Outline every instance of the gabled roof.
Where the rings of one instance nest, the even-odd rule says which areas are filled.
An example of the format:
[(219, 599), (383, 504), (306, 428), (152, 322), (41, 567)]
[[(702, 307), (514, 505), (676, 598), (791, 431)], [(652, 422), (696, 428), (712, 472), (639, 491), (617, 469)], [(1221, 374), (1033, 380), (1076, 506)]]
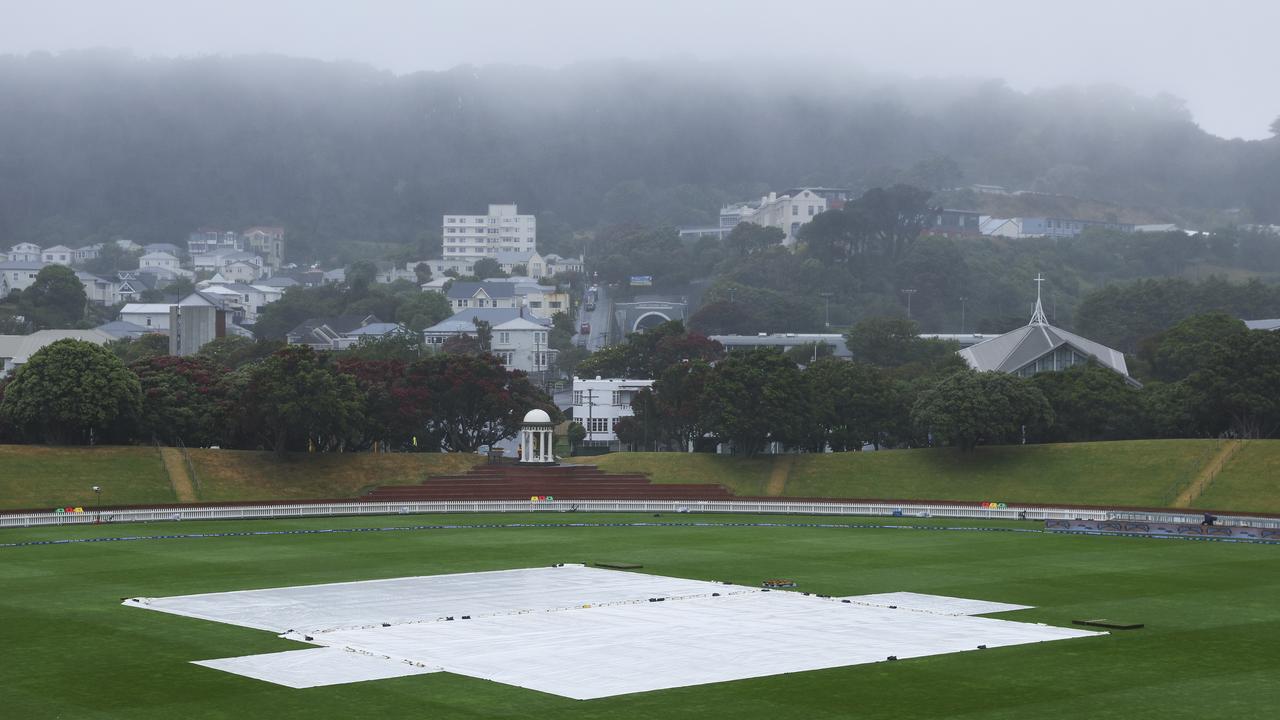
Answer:
[[(493, 328), (521, 317), (521, 310), (517, 308), (470, 308), (460, 311), (450, 318), (426, 329), (425, 333), (475, 333), (475, 320), (487, 321)], [(525, 320), (540, 324), (545, 327), (552, 322), (548, 319), (526, 316)]]
[(545, 326), (531, 321), (527, 318), (518, 317), (495, 326), (494, 330), (510, 331), (533, 330), (546, 330)]
[(43, 252), (73, 252), (72, 249), (64, 245), (59, 244), (48, 248), (44, 248)]
[(289, 276), (278, 275), (273, 277), (257, 281), (257, 285), (282, 289), (294, 286), (300, 285), (299, 281)]
[(112, 336), (117, 339), (126, 337), (135, 338), (151, 333), (156, 332), (156, 328), (149, 328), (131, 322), (120, 320), (116, 320), (98, 326), (94, 329)]
[(86, 341), (101, 345), (117, 339), (111, 335), (96, 329), (85, 330), (71, 329), (53, 329), (38, 331), (28, 335), (0, 335), (0, 357), (9, 358), (16, 364), (24, 364), (31, 355), (48, 345), (61, 339), (73, 339)]
[(326, 328), (339, 335), (346, 335), (357, 329), (373, 324), (382, 322), (374, 315), (346, 315), (342, 316), (310, 318), (289, 331), (288, 335), (301, 337), (310, 334), (317, 329)]
[(123, 306), (120, 311), (120, 315), (131, 314), (161, 314), (168, 315), (171, 304), (166, 303), (128, 303)]
[(382, 336), (399, 333), (408, 331), (404, 325), (396, 323), (376, 322), (364, 326), (347, 332), (342, 334), (349, 336)]
[[(973, 368), (981, 372), (994, 371), (1013, 373), (1018, 371), (1042, 357), (1065, 345), (1082, 355), (1092, 357), (1104, 366), (1129, 379), (1124, 353), (1053, 326), (1047, 322), (1037, 288), (1037, 298), (1030, 324), (1004, 334), (959, 350), (958, 354)], [(1042, 282), (1042, 278), (1038, 276), (1037, 283)]]
[(515, 288), (511, 283), (495, 282), (454, 282), (449, 289), (447, 295), (450, 299), (467, 299), (476, 297), (482, 289), (489, 298), (509, 298), (514, 296)]

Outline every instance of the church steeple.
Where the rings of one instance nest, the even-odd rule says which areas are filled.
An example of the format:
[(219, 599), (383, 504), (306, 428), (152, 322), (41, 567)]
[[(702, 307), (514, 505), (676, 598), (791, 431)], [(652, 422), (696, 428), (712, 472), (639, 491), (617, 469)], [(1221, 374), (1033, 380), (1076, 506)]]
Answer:
[(1033, 313), (1029, 325), (1037, 325), (1044, 326), (1049, 325), (1042, 306), (1041, 295), (1041, 285), (1045, 280), (1042, 273), (1038, 273), (1034, 280), (1037, 286), (1037, 297)]

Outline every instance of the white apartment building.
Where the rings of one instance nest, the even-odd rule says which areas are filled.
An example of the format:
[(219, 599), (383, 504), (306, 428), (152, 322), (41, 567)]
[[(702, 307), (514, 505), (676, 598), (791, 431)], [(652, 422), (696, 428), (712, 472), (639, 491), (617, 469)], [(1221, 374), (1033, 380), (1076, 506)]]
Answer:
[(773, 191), (756, 202), (737, 204), (723, 207), (720, 212), (721, 227), (731, 229), (742, 222), (779, 228), (785, 233), (783, 244), (787, 246), (794, 245), (799, 229), (828, 208), (828, 200), (813, 190), (799, 189), (792, 195), (779, 195)]
[(616, 450), (620, 446), (615, 429), (619, 419), (635, 415), (630, 404), (637, 393), (653, 384), (654, 380), (642, 379), (585, 379), (574, 377), (572, 388), (573, 416), (575, 422), (581, 423), (587, 432), (584, 442), (589, 446), (602, 447), (606, 446)]
[(515, 204), (489, 204), (487, 215), (445, 215), (442, 222), (443, 260), (477, 259), (496, 256), (500, 252), (515, 252), (530, 253), (536, 251), (536, 220), (534, 215), (519, 215)]

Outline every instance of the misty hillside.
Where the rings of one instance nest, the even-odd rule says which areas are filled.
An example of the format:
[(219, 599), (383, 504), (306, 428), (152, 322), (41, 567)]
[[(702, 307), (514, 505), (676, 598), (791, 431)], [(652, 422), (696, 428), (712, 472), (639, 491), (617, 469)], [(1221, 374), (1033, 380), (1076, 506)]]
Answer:
[(143, 241), (174, 241), (199, 225), (281, 223), (292, 231), (294, 259), (329, 253), (354, 240), (431, 246), (443, 212), (477, 212), (489, 201), (514, 201), (540, 215), (545, 234), (628, 220), (647, 224), (714, 222), (719, 203), (802, 184), (842, 185), (857, 189), (900, 179), (939, 189), (961, 183), (986, 183), (1063, 193), (1146, 209), (1156, 217), (1205, 217), (1207, 211), (1240, 208), (1243, 221), (1280, 222), (1280, 140), (1226, 141), (1201, 131), (1175, 99), (1145, 98), (1116, 88), (1064, 89), (1022, 95), (996, 82), (886, 81), (790, 66), (751, 69), (704, 65), (613, 63), (548, 70), (496, 66), (397, 76), (360, 66), (273, 57), (143, 60), (109, 52), (0, 58), (0, 243), (80, 244), (104, 236), (123, 235)]

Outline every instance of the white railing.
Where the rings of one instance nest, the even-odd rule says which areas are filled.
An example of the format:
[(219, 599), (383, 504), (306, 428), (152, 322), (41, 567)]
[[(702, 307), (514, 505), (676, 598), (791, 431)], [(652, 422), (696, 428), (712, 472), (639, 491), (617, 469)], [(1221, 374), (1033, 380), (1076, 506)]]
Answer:
[(826, 502), (774, 500), (683, 501), (661, 500), (607, 500), (495, 501), (470, 501), (355, 502), (222, 506), (200, 506), (110, 510), (63, 513), (51, 512), (0, 514), (0, 528), (167, 521), (270, 519), (313, 517), (455, 513), (603, 512), (670, 513), (796, 514), (801, 515), (933, 517), (977, 519), (1020, 519), (1035, 520), (1058, 519), (1105, 520), (1116, 518), (1116, 513), (1105, 510), (1011, 506), (1005, 509), (989, 509), (963, 504), (924, 504), (881, 502)]
[[(1185, 511), (1170, 510), (1166, 511), (1113, 511), (1110, 519), (1177, 524), (1199, 524), (1203, 519), (1205, 511)], [(1268, 518), (1238, 515), (1224, 516), (1212, 511), (1208, 511), (1215, 515), (1215, 524), (1229, 526), (1240, 526), (1273, 529), (1280, 529), (1280, 518)]]

